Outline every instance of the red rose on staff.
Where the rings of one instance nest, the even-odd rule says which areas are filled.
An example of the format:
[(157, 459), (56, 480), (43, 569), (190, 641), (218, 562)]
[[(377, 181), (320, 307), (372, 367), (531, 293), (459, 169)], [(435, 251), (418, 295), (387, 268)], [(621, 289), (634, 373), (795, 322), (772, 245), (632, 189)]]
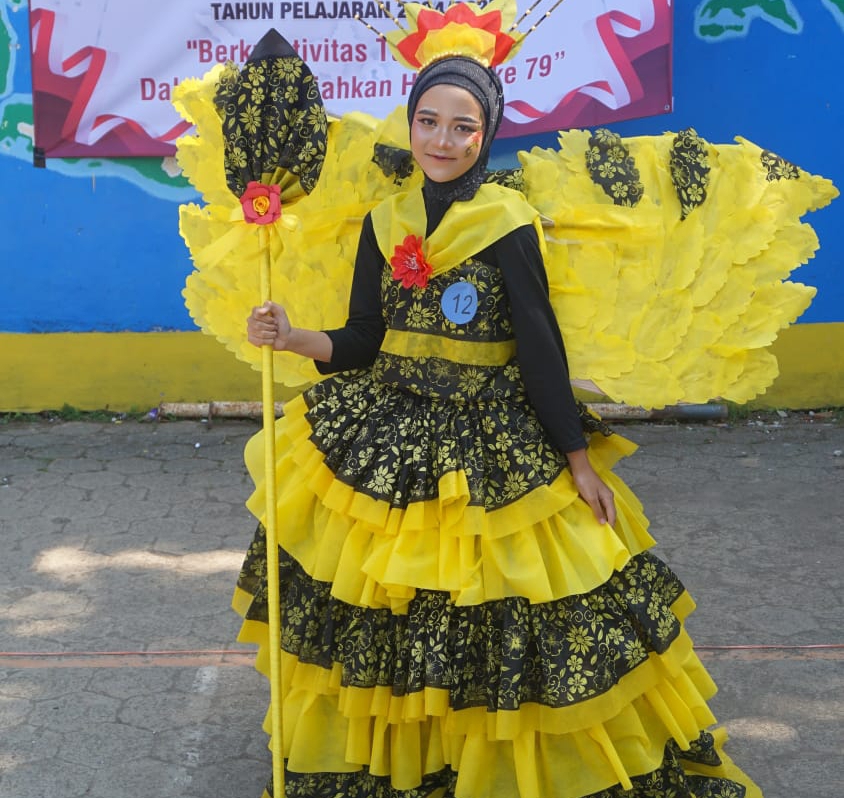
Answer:
[(270, 224), (281, 217), (280, 185), (267, 185), (257, 181), (250, 181), (240, 199), (245, 221), (249, 223), (262, 224)]

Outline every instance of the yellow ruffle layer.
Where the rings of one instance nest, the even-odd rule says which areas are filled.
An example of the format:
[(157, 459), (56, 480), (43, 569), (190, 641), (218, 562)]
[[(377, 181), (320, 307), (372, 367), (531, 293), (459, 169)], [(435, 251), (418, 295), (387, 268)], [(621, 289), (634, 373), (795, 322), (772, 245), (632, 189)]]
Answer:
[[(447, 690), (431, 689), (397, 698), (387, 686), (368, 689), (342, 687), (339, 667), (329, 670), (299, 662), (294, 656), (282, 653), (282, 676), (284, 753), (290, 769), (297, 772), (350, 772), (366, 765), (374, 775), (389, 776), (397, 790), (417, 787), (423, 775), (449, 766), (459, 772), (457, 795), (503, 798), (574, 798), (608, 788), (617, 782), (629, 789), (631, 777), (654, 771), (661, 763), (668, 738), (687, 748), (714, 719), (705, 702), (716, 690), (684, 631), (665, 654), (652, 656), (605, 694), (559, 710), (528, 703), (513, 711), (489, 713), (483, 707), (454, 711), (448, 705)], [(256, 668), (270, 678), (266, 624), (245, 621), (238, 640), (259, 645)], [(686, 768), (690, 771), (751, 783), (726, 760), (723, 768)], [(685, 593), (672, 608), (682, 620), (693, 607), (690, 597)], [(251, 598), (238, 590), (234, 604), (240, 612), (247, 607)], [(264, 728), (270, 732), (268, 713)]]
[[(311, 578), (332, 583), (332, 595), (349, 604), (402, 612), (418, 588), (448, 591), (457, 605), (471, 605), (511, 596), (523, 596), (536, 603), (591, 591), (637, 554), (653, 545), (639, 501), (610, 469), (619, 458), (631, 453), (636, 446), (620, 436), (593, 436), (588, 455), (597, 472), (614, 492), (619, 517), (614, 527), (599, 524), (587, 504), (579, 496), (567, 468), (552, 484), (535, 489), (507, 506), (489, 512), (470, 504), (466, 476), (459, 471), (446, 474), (439, 482), (439, 497), (400, 509), (357, 492), (336, 478), (309, 437), (311, 431), (302, 397), (286, 404), (285, 416), (276, 423), (278, 522), (278, 544), (296, 559)], [(246, 505), (263, 522), (266, 506), (262, 431), (247, 442), (245, 460), (256, 486)]]

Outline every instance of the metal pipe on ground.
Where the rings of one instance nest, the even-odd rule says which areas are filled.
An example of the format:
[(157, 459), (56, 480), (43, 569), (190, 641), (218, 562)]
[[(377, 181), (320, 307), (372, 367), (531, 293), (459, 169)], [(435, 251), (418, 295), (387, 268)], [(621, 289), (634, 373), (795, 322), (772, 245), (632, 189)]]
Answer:
[[(706, 421), (723, 420), (728, 417), (728, 410), (726, 406), (718, 404), (698, 404), (676, 405), (654, 410), (622, 404), (610, 403), (587, 403), (588, 407), (606, 421), (637, 421), (641, 420), (660, 421), (676, 420), (681, 421)], [(262, 416), (262, 403), (254, 401), (222, 401), (199, 403), (162, 403), (158, 408), (158, 417), (187, 418), (243, 418), (256, 419)], [(275, 402), (275, 413), (278, 418), (283, 414), (283, 402)]]
[[(257, 401), (221, 401), (219, 402), (182, 403), (161, 403), (158, 408), (158, 418), (167, 417), (185, 419), (208, 418), (231, 418), (256, 419), (262, 417), (262, 403)], [(275, 402), (275, 416), (280, 417), (283, 413), (283, 402)]]
[(675, 420), (680, 421), (710, 421), (727, 419), (729, 414), (728, 409), (725, 405), (715, 404), (684, 404), (649, 410), (639, 407), (622, 404), (606, 403), (587, 403), (588, 407), (606, 421), (642, 420), (659, 421)]

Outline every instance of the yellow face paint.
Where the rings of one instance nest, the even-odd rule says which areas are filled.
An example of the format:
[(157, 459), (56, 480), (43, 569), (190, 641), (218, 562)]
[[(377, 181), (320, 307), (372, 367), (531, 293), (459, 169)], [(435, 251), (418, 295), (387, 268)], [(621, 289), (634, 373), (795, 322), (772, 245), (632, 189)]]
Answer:
[(479, 148), (483, 137), (483, 131), (479, 130), (472, 134), (469, 140), (470, 142), (466, 149), (465, 155), (469, 158)]

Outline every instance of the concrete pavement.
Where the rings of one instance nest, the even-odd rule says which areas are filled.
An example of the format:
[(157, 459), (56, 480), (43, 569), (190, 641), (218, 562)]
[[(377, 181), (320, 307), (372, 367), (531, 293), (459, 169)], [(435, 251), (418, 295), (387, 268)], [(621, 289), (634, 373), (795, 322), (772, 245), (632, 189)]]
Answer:
[[(242, 505), (251, 488), (241, 458), (244, 441), (258, 428), (254, 421), (203, 421), (120, 422), (6, 420), (0, 423), (0, 602), (0, 798), (258, 798), (271, 767), (261, 723), (269, 694), (265, 682), (253, 671), (251, 651), (234, 643), (239, 620), (228, 608), (231, 589), (255, 523)], [(844, 548), (844, 424), (831, 415), (792, 414), (719, 424), (626, 424), (613, 426), (642, 447), (617, 469), (643, 500), (659, 544), (656, 550), (681, 576), (700, 606), (687, 625), (720, 689), (712, 707), (731, 734), (730, 755), (761, 784), (767, 798), (839, 798), (844, 790)]]

